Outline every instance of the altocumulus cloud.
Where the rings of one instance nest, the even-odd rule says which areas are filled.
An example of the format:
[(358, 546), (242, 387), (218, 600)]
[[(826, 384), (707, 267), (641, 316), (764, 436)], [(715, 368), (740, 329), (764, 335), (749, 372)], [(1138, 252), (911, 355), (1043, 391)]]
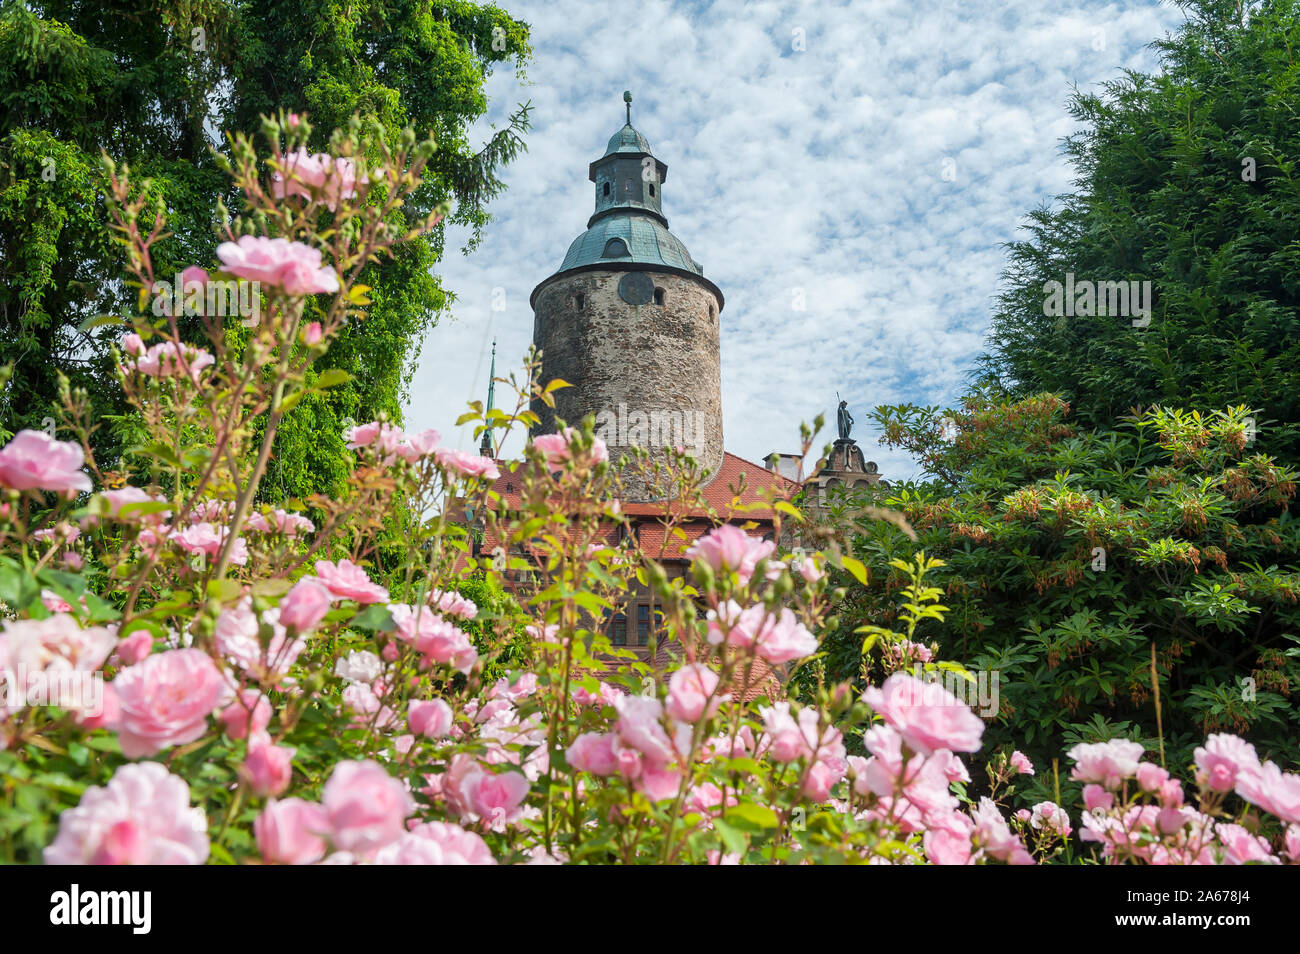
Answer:
[[(466, 257), (457, 252), (466, 235), (452, 229), (439, 275), (458, 300), (425, 343), (412, 385), (409, 425), (439, 428), (447, 442), (469, 448), (473, 436), (453, 423), (468, 401), (486, 393), (489, 341), (498, 338), (498, 376), (516, 366), (532, 337), (528, 293), (554, 270), (590, 215), (593, 198), (585, 170), (623, 120), (622, 90), (634, 91), (633, 122), (669, 167), (663, 202), (671, 227), (727, 297), (722, 323), (724, 430), (728, 449), (752, 459), (797, 446), (799, 422), (826, 412), (830, 431), (837, 389), (862, 422), (869, 407), (886, 403), (950, 403), (959, 394), (982, 342), (1003, 259), (1000, 244), (1014, 238), (1024, 212), (1070, 188), (1058, 141), (1075, 127), (1063, 108), (1075, 83), (1084, 88), (1115, 77), (1121, 68), (1153, 69), (1151, 42), (1178, 26), (1181, 12), (1152, 0), (1121, 3), (1006, 0), (997, 3), (891, 0), (787, 3), (581, 2), (577, 0), (508, 0), (502, 5), (531, 25), (536, 54), (523, 83), (509, 69), (492, 75), (482, 136), (526, 98), (536, 106), (527, 150), (504, 172), (507, 185), (481, 247)], [(860, 425), (855, 436), (889, 477), (914, 476), (914, 461), (875, 445), (876, 434)]]

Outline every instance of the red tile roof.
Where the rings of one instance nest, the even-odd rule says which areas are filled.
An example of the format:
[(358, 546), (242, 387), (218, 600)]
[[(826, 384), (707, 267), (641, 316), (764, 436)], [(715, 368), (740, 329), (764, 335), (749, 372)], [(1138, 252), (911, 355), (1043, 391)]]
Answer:
[[(766, 500), (775, 493), (776, 499), (788, 499), (798, 492), (802, 485), (760, 465), (725, 451), (722, 465), (702, 491), (706, 503), (724, 520), (732, 522), (745, 519), (770, 520), (773, 514)], [(508, 508), (515, 509), (521, 505), (520, 476), (515, 470), (521, 462), (497, 461), (501, 475), (491, 486)], [(660, 516), (667, 512), (690, 517), (706, 517), (707, 511), (700, 508), (690, 508), (684, 511), (675, 504), (668, 505), (663, 502), (626, 502), (622, 503), (622, 512), (630, 516)]]

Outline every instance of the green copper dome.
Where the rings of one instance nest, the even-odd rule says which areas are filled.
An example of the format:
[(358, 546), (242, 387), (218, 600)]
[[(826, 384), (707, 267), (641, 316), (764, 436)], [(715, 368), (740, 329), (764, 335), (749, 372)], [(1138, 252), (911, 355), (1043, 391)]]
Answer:
[(633, 127), (629, 122), (609, 139), (605, 156), (610, 156), (618, 153), (651, 154), (651, 148), (647, 139)]
[(572, 243), (558, 271), (605, 263), (613, 267), (629, 263), (664, 266), (688, 271), (702, 275), (702, 267), (692, 259), (685, 246), (657, 218), (642, 214), (617, 214), (602, 217)]

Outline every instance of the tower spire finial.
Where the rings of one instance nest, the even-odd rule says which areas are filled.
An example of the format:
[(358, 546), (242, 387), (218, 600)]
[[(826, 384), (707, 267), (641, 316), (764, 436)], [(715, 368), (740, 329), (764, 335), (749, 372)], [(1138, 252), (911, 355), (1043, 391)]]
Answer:
[[(496, 338), (493, 341), (486, 412), (490, 412), (494, 406)], [(483, 433), (480, 445), (480, 455), (490, 457), (494, 456), (492, 444), (490, 437), (490, 428), (486, 428)]]
[(632, 95), (630, 91), (624, 91), (623, 96), (625, 104), (627, 116), (627, 124), (630, 125), (630, 111), (632, 100)]

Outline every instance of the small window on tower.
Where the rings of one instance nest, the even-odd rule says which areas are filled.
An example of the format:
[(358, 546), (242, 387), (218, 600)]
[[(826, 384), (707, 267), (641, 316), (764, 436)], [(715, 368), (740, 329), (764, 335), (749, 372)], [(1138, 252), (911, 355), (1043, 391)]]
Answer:
[(649, 193), (652, 197), (655, 196), (655, 186), (652, 182), (649, 186)]
[(607, 197), (610, 193), (610, 184), (608, 181), (603, 184), (603, 195)]
[(658, 306), (663, 306), (665, 303), (665, 293), (663, 288), (656, 287), (654, 291), (654, 304)]
[(577, 294), (574, 299), (577, 310), (583, 310), (585, 303), (585, 296), (582, 294)]

